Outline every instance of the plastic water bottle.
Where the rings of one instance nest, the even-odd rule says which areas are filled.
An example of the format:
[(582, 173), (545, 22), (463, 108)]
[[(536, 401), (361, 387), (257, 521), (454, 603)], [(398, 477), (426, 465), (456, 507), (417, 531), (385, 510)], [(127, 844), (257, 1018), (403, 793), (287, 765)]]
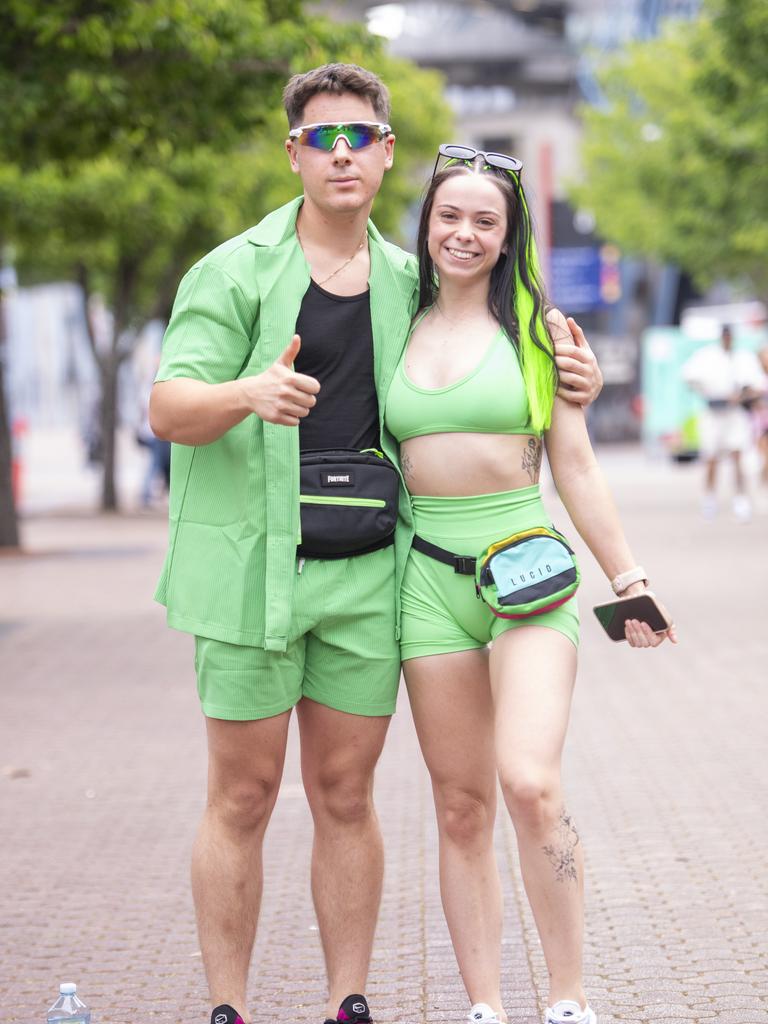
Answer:
[(47, 1024), (90, 1024), (91, 1016), (89, 1008), (76, 994), (77, 985), (73, 983), (61, 983), (59, 987), (60, 996), (47, 1013)]

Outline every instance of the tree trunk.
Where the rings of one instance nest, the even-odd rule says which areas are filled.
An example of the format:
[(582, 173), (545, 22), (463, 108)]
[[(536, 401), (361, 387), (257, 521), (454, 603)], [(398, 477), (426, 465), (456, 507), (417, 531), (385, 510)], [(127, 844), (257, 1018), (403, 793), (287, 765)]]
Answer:
[(118, 497), (116, 487), (116, 442), (118, 377), (119, 361), (115, 349), (103, 359), (101, 366), (101, 429), (103, 464), (102, 499), (101, 507), (105, 511), (118, 511)]
[(117, 471), (116, 446), (116, 434), (118, 423), (118, 377), (121, 364), (130, 354), (133, 345), (127, 342), (125, 332), (130, 320), (130, 313), (138, 269), (137, 265), (129, 260), (120, 260), (116, 275), (111, 344), (107, 352), (100, 346), (91, 320), (90, 307), (91, 288), (88, 269), (84, 263), (77, 266), (77, 276), (82, 289), (83, 307), (88, 339), (98, 368), (101, 391), (100, 400), (100, 418), (103, 467), (101, 508), (105, 511), (118, 511), (119, 505), (116, 483)]
[(18, 548), (19, 544), (18, 526), (12, 484), (12, 462), (11, 439), (5, 397), (4, 374), (3, 360), (0, 356), (0, 548)]
[(12, 458), (11, 435), (5, 392), (4, 370), (5, 324), (2, 290), (0, 290), (0, 549), (18, 548), (19, 542), (18, 525), (13, 491), (12, 474)]

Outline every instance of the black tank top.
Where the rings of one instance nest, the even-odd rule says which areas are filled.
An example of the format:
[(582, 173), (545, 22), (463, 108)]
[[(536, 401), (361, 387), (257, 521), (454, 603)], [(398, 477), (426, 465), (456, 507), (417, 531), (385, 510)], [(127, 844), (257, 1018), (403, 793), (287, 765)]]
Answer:
[(373, 344), (369, 291), (351, 296), (338, 296), (326, 291), (312, 281), (303, 299), (295, 330), (301, 337), (301, 347), (294, 366), (297, 371), (316, 378), (321, 386), (316, 405), (299, 424), (300, 450), (343, 448), (361, 449), (380, 446), (379, 413), (374, 377)]

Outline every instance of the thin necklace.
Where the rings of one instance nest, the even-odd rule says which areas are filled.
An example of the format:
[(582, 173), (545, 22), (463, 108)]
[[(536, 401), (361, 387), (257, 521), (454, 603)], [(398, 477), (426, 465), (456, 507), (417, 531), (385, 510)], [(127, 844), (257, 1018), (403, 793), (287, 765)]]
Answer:
[[(460, 315), (457, 319), (450, 319), (442, 309), (436, 300), (432, 307), (443, 321), (453, 330), (466, 327), (467, 320), (463, 320)], [(471, 315), (467, 318), (471, 320)]]
[(455, 327), (457, 324), (456, 320), (452, 320), (448, 317), (440, 306), (438, 301), (436, 301), (433, 306), (433, 308), (438, 316), (444, 320), (450, 327)]
[[(324, 279), (315, 283), (321, 287), (347, 267), (355, 258), (359, 252), (364, 246), (367, 234), (367, 227), (360, 242), (353, 254), (343, 262), (340, 266)], [(303, 250), (303, 245), (297, 223), (296, 228), (297, 238)]]

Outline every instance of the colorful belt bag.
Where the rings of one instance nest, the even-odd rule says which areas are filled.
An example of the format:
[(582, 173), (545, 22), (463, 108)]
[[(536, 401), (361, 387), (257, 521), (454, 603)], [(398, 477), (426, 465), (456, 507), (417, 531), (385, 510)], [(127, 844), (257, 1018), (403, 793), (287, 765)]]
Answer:
[(377, 449), (360, 450), (305, 450), (300, 457), (300, 506), (301, 540), (297, 552), (300, 556), (329, 559), (341, 558), (367, 553), (392, 544), (398, 514), (399, 476), (393, 464)]
[(413, 540), (414, 549), (453, 567), (456, 573), (475, 576), (476, 592), (499, 618), (523, 619), (552, 610), (571, 598), (579, 586), (580, 573), (574, 553), (563, 536), (556, 529), (540, 526), (521, 531), (493, 543), (478, 557), (455, 555), (417, 536)]

